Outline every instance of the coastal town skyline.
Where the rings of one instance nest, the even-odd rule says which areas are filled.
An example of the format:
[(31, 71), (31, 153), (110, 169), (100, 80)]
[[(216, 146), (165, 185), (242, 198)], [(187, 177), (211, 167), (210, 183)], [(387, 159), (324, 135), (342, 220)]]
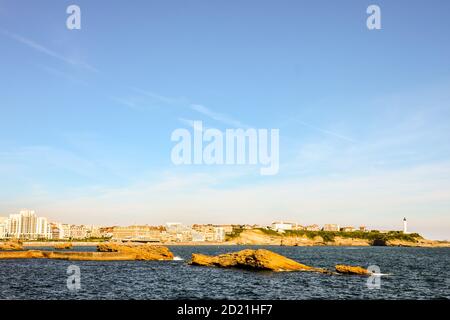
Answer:
[[(205, 236), (202, 240), (199, 234), (196, 241), (220, 241), (225, 241), (225, 235), (231, 233), (236, 229), (270, 229), (281, 233), (288, 230), (319, 231), (344, 232), (349, 232), (360, 231), (365, 232), (374, 231), (384, 233), (395, 231), (400, 231), (406, 234), (412, 233), (407, 228), (407, 218), (403, 218), (401, 228), (393, 228), (382, 230), (373, 228), (366, 225), (355, 226), (351, 225), (341, 225), (337, 223), (327, 223), (322, 226), (317, 224), (303, 225), (297, 222), (282, 220), (275, 220), (268, 224), (249, 224), (231, 223), (227, 224), (201, 223), (184, 224), (179, 222), (167, 222), (163, 224), (155, 224), (147, 223), (143, 224), (111, 225), (105, 224), (101, 225), (85, 224), (78, 225), (62, 222), (57, 222), (45, 217), (39, 215), (33, 210), (20, 210), (20, 213), (15, 213), (5, 217), (0, 215), (0, 239), (12, 238), (33, 240), (40, 239), (75, 239), (98, 238), (115, 238), (113, 229), (120, 230), (121, 234), (142, 234), (165, 230), (173, 229), (182, 234), (188, 231), (192, 241), (192, 231), (197, 232), (200, 228), (205, 234), (208, 227), (214, 236), (210, 237)], [(125, 239), (122, 236), (118, 239)], [(220, 232), (221, 236), (217, 236)]]

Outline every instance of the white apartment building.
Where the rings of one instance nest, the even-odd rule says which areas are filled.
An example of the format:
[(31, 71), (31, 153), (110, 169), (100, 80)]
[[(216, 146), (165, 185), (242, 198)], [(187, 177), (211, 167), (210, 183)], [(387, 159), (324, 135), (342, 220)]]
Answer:
[(4, 224), (5, 228), (6, 237), (10, 238), (27, 239), (51, 238), (51, 232), (50, 227), (46, 218), (42, 217), (37, 217), (34, 211), (30, 210), (23, 210), (18, 214), (11, 214)]
[(192, 233), (192, 241), (195, 242), (203, 242), (207, 239), (205, 239), (205, 235), (203, 233), (193, 230)]
[(90, 225), (85, 226), (85, 227), (87, 231), (87, 236), (90, 237), (100, 238), (102, 236), (100, 232), (100, 228), (98, 226)]
[(214, 240), (220, 242), (226, 241), (225, 240), (225, 228), (216, 226), (214, 228), (215, 233)]
[(51, 239), (52, 237), (52, 233), (50, 224), (48, 222), (47, 218), (43, 217), (38, 217), (37, 220), (37, 226), (36, 231), (38, 239), (39, 238)]
[(11, 214), (9, 218), (8, 229), (8, 235), (15, 238), (36, 239), (37, 237), (37, 217), (34, 211), (30, 210), (23, 210), (18, 214)]
[(6, 229), (7, 237), (14, 237), (18, 238), (21, 233), (21, 224), (20, 219), (21, 221), (21, 215), (19, 214), (11, 214), (7, 220), (6, 223)]
[(87, 231), (88, 231), (84, 225), (71, 225), (70, 228), (70, 238), (75, 239), (85, 239), (87, 236)]
[(7, 233), (5, 232), (7, 231), (6, 227), (6, 223), (8, 218), (6, 217), (0, 217), (0, 239), (3, 239), (7, 237)]
[(272, 224), (271, 228), (274, 230), (279, 231), (291, 230), (296, 228), (297, 227), (297, 223), (292, 222), (274, 221)]

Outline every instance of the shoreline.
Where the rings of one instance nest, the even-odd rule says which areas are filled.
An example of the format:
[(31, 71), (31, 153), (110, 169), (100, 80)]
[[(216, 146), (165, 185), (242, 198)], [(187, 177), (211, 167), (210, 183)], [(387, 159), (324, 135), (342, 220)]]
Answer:
[(125, 241), (96, 238), (90, 239), (56, 240), (24, 240), (21, 244), (24, 248), (43, 247), (53, 247), (56, 249), (62, 244), (66, 243), (72, 246), (81, 247), (94, 247), (104, 243), (119, 244), (128, 244), (141, 245), (146, 244), (156, 246), (262, 246), (285, 246), (289, 247), (293, 246), (304, 247), (310, 246), (349, 247), (383, 246), (398, 247), (445, 247), (450, 248), (450, 241), (431, 240), (423, 238), (418, 234), (403, 234), (400, 232), (394, 232), (383, 234), (376, 232), (367, 232), (363, 233), (359, 232), (352, 233), (348, 232), (298, 232), (292, 231), (286, 234), (264, 229), (243, 229), (238, 232), (229, 235), (222, 241), (186, 241), (182, 242), (162, 241), (151, 242)]
[[(292, 245), (294, 244), (286, 244), (282, 245), (275, 243), (238, 243), (231, 241), (225, 242), (189, 242), (167, 243), (159, 243), (153, 242), (148, 244), (159, 246), (257, 246), (300, 247), (369, 247), (372, 245), (364, 244), (358, 242), (354, 244), (348, 243), (308, 243)], [(390, 244), (385, 247), (404, 247), (427, 248), (450, 248), (450, 243), (434, 243), (406, 243)], [(58, 242), (23, 242), (23, 247), (53, 247), (64, 242)], [(65, 242), (66, 243), (71, 243), (75, 247), (95, 247), (103, 243), (109, 243), (107, 242), (94, 242), (72, 241)], [(143, 245), (145, 243), (139, 243)]]
[[(22, 243), (23, 247), (53, 247), (56, 245), (64, 243), (69, 243), (76, 247), (93, 247), (103, 243), (109, 243), (108, 241), (100, 242), (94, 242), (72, 241), (68, 241), (60, 242), (62, 241), (48, 242), (41, 242), (37, 241), (37, 242), (26, 241)], [(236, 245), (235, 243), (225, 242), (185, 242), (169, 243), (153, 242), (149, 242), (148, 244), (159, 246), (207, 246), (232, 245)], [(141, 244), (143, 245), (147, 243), (134, 242), (124, 242), (124, 244), (128, 243), (137, 244)]]

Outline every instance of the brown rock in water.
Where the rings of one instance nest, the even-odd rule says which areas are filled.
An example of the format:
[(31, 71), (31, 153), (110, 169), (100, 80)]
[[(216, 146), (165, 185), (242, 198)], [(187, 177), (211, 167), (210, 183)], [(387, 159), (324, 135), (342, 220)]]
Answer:
[(337, 273), (345, 274), (358, 275), (370, 275), (371, 273), (366, 269), (362, 267), (358, 266), (337, 265), (336, 265), (335, 268)]
[(115, 261), (150, 260), (173, 260), (173, 255), (168, 248), (162, 246), (142, 245), (133, 246), (127, 245), (115, 245), (111, 246), (105, 243), (105, 245), (101, 245), (100, 252), (78, 252), (74, 251), (70, 252), (30, 250), (22, 251), (6, 251), (0, 252), (0, 259), (46, 259), (69, 260), (100, 261)]
[(135, 256), (135, 260), (173, 260), (173, 254), (167, 247), (158, 245), (153, 245), (145, 244), (143, 245), (129, 244), (102, 243), (97, 246), (97, 251), (102, 252), (115, 252), (128, 255)]
[(73, 247), (72, 243), (59, 243), (54, 246), (55, 249), (60, 249), (64, 250), (68, 249), (72, 249)]
[(16, 251), (0, 252), (0, 259), (23, 259), (40, 258), (44, 258), (44, 256), (43, 251), (35, 250), (28, 250), (24, 251)]
[(23, 248), (22, 243), (21, 243), (17, 241), (8, 241), (6, 242), (0, 243), (0, 251), (3, 250), (23, 250)]
[(30, 250), (23, 251), (16, 251), (0, 252), (0, 259), (46, 259), (69, 260), (74, 260), (97, 261), (115, 261), (132, 260), (136, 260), (134, 255), (125, 255), (127, 254), (108, 252), (109, 253), (101, 252), (54, 252), (50, 251)]
[(189, 264), (201, 266), (213, 266), (227, 268), (236, 268), (260, 270), (266, 270), (279, 272), (284, 271), (309, 271), (325, 273), (329, 273), (327, 270), (304, 265), (293, 260), (265, 249), (261, 249), (255, 250), (248, 249), (237, 252), (214, 256), (210, 256), (199, 254), (192, 254), (192, 260)]

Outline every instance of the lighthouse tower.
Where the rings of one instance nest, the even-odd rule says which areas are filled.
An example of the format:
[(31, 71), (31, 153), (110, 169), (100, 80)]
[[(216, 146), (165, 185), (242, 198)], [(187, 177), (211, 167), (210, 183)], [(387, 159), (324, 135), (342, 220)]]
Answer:
[(406, 235), (407, 231), (407, 221), (405, 217), (403, 220), (403, 233), (405, 233)]

